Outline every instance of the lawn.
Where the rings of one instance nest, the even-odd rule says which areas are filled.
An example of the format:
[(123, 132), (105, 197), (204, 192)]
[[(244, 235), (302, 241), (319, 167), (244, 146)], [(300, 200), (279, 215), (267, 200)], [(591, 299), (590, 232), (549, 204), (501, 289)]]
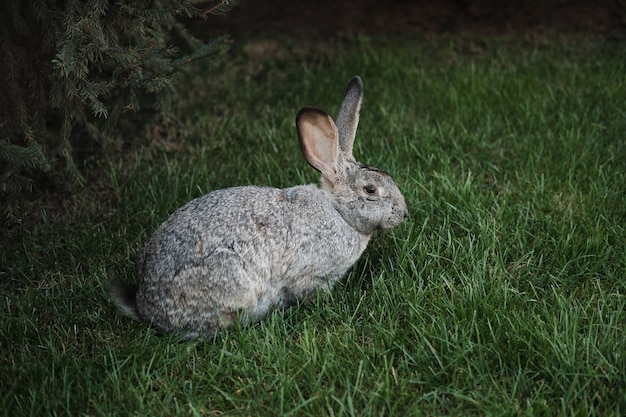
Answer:
[[(161, 138), (154, 146), (100, 154), (84, 166), (88, 184), (60, 207), (41, 206), (39, 219), (4, 228), (1, 244), (0, 407), (3, 415), (209, 415), (414, 416), (467, 415), (623, 416), (626, 412), (626, 43), (548, 36), (516, 39), (424, 37), (400, 40), (361, 37), (332, 43), (305, 44), (291, 40), (257, 40), (238, 43), (225, 64), (216, 70), (198, 69), (183, 85), (182, 121), (176, 136)], [(150, 233), (175, 209), (191, 199), (215, 189), (244, 184), (284, 187), (318, 180), (299, 150), (294, 121), (298, 108), (311, 103), (335, 115), (347, 81), (356, 73), (364, 79), (365, 95), (354, 152), (357, 159), (392, 173), (408, 202), (411, 217), (398, 229), (375, 235), (361, 259), (334, 290), (286, 311), (275, 311), (258, 324), (224, 333), (211, 342), (184, 343), (121, 315), (106, 296), (111, 279), (134, 280), (136, 256)]]

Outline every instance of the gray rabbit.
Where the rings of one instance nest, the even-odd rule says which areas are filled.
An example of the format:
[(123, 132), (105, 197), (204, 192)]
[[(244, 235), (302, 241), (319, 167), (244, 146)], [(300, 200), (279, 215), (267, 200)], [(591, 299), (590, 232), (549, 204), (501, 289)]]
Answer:
[(328, 114), (317, 108), (305, 107), (297, 113), (296, 124), (301, 148), (306, 159), (321, 175), (320, 185), (301, 185), (283, 189), (255, 186), (245, 186), (218, 190), (193, 200), (173, 213), (151, 236), (143, 249), (138, 262), (138, 287), (120, 282), (113, 283), (110, 296), (128, 315), (149, 323), (165, 331), (183, 335), (188, 339), (213, 337), (220, 329), (231, 327), (238, 320), (247, 323), (259, 320), (273, 308), (289, 306), (297, 300), (313, 296), (318, 289), (329, 290), (359, 258), (375, 230), (384, 230), (398, 227), (408, 215), (407, 203), (390, 175), (355, 160), (352, 153), (363, 92), (362, 80), (356, 75), (349, 83), (335, 123)]

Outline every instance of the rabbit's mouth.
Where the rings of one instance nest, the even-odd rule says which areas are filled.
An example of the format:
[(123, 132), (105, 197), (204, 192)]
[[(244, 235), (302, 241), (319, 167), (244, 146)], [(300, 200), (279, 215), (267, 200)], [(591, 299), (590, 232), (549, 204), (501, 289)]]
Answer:
[(380, 224), (378, 230), (388, 230), (393, 229), (401, 225), (408, 216), (408, 210), (403, 211), (405, 212), (401, 212), (397, 215), (392, 216), (387, 219), (388, 220)]
[(387, 230), (395, 228), (401, 225), (405, 219), (409, 217), (408, 207), (403, 198), (401, 204), (397, 206), (393, 207), (391, 215), (384, 221), (379, 225), (379, 230)]

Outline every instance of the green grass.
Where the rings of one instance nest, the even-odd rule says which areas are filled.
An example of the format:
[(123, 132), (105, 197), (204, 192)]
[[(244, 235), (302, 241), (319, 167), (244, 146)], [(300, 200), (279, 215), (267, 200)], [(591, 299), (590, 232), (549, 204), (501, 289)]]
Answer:
[[(42, 220), (3, 231), (1, 262), (0, 351), (0, 409), (3, 415), (360, 415), (469, 415), (622, 416), (626, 409), (626, 45), (581, 39), (422, 39), (396, 41), (364, 38), (332, 45), (266, 41), (248, 42), (234, 52), (230, 63), (219, 73), (199, 74), (191, 80), (183, 130), (186, 135), (173, 151), (138, 149), (120, 161), (105, 154), (88, 187), (57, 211), (42, 206)], [(346, 81), (357, 73), (364, 79), (365, 97), (355, 151), (357, 158), (393, 173), (409, 204), (411, 217), (399, 230), (375, 236), (363, 257), (333, 292), (284, 312), (274, 312), (257, 325), (222, 334), (212, 343), (183, 343), (122, 316), (106, 298), (110, 279), (134, 280), (134, 263), (145, 239), (177, 206), (214, 189), (250, 183), (281, 187), (317, 180), (299, 152), (293, 120), (299, 107), (310, 103), (336, 113)]]

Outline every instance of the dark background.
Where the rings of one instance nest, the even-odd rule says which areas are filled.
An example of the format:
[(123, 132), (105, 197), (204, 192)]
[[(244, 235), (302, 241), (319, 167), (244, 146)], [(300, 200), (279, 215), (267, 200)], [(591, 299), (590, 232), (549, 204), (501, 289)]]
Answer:
[(491, 35), (523, 35), (532, 32), (548, 32), (570, 35), (588, 35), (622, 39), (626, 33), (626, 0), (513, 0), (360, 0), (276, 0), (272, 1), (240, 0), (239, 5), (226, 15), (210, 19), (210, 35), (224, 33), (235, 35), (274, 35), (279, 34), (319, 36), (339, 34), (399, 34), (403, 35), (424, 33), (455, 34), (469, 33)]

